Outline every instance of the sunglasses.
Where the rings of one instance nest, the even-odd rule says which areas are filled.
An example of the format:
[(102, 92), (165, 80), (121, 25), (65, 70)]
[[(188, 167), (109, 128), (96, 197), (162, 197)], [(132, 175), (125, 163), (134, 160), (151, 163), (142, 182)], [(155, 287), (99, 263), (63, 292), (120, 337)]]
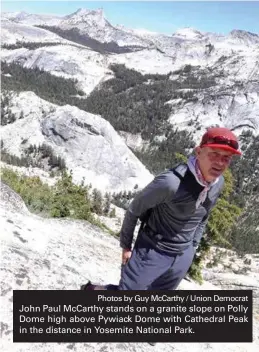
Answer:
[(209, 152), (208, 155), (209, 160), (212, 162), (223, 162), (225, 164), (229, 164), (231, 162), (232, 158), (232, 156), (226, 155), (222, 155), (216, 152)]
[(236, 150), (238, 150), (239, 146), (237, 141), (229, 139), (226, 137), (222, 136), (218, 136), (216, 137), (210, 138), (205, 142), (202, 143), (205, 144), (210, 144), (208, 143), (216, 144), (227, 145), (231, 147)]

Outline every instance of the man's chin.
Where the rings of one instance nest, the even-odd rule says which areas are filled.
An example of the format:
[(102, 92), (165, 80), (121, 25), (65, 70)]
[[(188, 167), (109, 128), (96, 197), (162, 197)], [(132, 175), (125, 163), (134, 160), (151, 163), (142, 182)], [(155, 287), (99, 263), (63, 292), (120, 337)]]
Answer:
[(211, 180), (208, 182), (212, 182), (214, 181), (219, 177), (222, 175), (223, 171), (217, 171), (219, 172), (215, 171), (211, 171), (208, 177), (208, 180)]

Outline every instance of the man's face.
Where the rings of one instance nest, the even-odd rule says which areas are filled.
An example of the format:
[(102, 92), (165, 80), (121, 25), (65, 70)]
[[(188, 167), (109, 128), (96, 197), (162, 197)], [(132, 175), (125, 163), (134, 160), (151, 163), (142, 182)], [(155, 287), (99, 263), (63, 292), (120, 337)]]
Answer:
[(222, 149), (216, 148), (202, 147), (196, 147), (196, 154), (201, 172), (202, 172), (203, 176), (207, 182), (212, 182), (217, 178), (223, 173), (230, 163), (233, 155), (231, 152)]

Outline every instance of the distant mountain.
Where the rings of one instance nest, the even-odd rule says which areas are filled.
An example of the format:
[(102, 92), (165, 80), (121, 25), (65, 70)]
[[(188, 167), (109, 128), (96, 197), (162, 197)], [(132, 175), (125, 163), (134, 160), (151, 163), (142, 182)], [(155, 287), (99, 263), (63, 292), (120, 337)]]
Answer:
[[(74, 13), (63, 17), (22, 14), (2, 14), (2, 60), (20, 65), (25, 69), (31, 69), (30, 80), (27, 71), (23, 73), (14, 67), (3, 76), (2, 86), (3, 90), (31, 90), (45, 101), (49, 99), (56, 104), (75, 106), (81, 110), (99, 115), (108, 120), (127, 142), (132, 149), (151, 146), (153, 152), (161, 147), (161, 151), (173, 148), (167, 139), (173, 129), (190, 132), (195, 141), (199, 139), (205, 128), (214, 125), (222, 125), (233, 129), (239, 134), (248, 129), (255, 134), (259, 134), (259, 38), (257, 34), (235, 29), (227, 35), (205, 32), (190, 28), (183, 28), (170, 35), (148, 31), (144, 29), (130, 29), (123, 26), (114, 26), (106, 19), (102, 10), (80, 9)], [(60, 87), (53, 86), (54, 76), (63, 79)], [(71, 82), (67, 83), (71, 78), (75, 80), (76, 93), (70, 93)], [(12, 123), (12, 118), (6, 118), (7, 110), (3, 114), (5, 122)], [(49, 76), (40, 75), (37, 69), (44, 70)], [(43, 23), (45, 29), (35, 27)], [(37, 85), (42, 78), (43, 87)], [(156, 158), (162, 160), (160, 154)], [(137, 139), (138, 143), (130, 142)], [(152, 158), (152, 153), (147, 157)]]
[(242, 30), (232, 30), (229, 35), (229, 39), (234, 41), (232, 42), (234, 42), (246, 45), (254, 45), (252, 44), (258, 45), (259, 43), (259, 35), (254, 33), (249, 32)]
[(40, 28), (27, 24), (20, 23), (6, 19), (4, 19), (1, 24), (1, 42), (2, 46), (10, 44), (14, 44), (18, 42), (22, 42), (26, 43), (27, 42), (42, 43), (46, 42), (63, 43), (67, 43), (68, 41), (61, 37), (47, 30)]
[(189, 27), (185, 27), (185, 28), (180, 29), (175, 32), (175, 33), (171, 36), (176, 37), (186, 40), (199, 40), (204, 39), (204, 36), (206, 36), (199, 31), (195, 29)]
[(95, 11), (92, 11), (84, 9), (80, 9), (72, 14), (65, 17), (58, 25), (61, 28), (66, 30), (68, 29), (77, 28), (81, 34), (85, 34), (101, 42), (115, 42), (120, 46), (124, 46), (135, 45), (144, 47), (148, 47), (152, 44), (149, 43), (144, 39), (111, 25), (109, 21), (104, 16), (103, 10), (99, 9)]
[(61, 16), (50, 15), (46, 15), (42, 14), (43, 15), (34, 14), (30, 14), (23, 11), (21, 12), (4, 12), (0, 15), (3, 19), (7, 19), (14, 22), (22, 24), (31, 25), (56, 25), (62, 20)]

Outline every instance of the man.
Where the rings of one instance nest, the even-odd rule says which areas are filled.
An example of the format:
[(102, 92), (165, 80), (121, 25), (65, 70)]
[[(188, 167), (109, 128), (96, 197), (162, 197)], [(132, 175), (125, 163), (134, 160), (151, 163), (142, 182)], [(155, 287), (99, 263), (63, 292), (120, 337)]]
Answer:
[[(242, 155), (238, 149), (238, 142), (236, 136), (227, 128), (211, 128), (203, 135), (200, 145), (195, 148), (195, 156), (191, 156), (186, 164), (182, 164), (175, 168), (164, 172), (159, 175), (138, 194), (131, 203), (126, 213), (120, 234), (120, 245), (122, 249), (122, 261), (123, 267), (118, 290), (174, 290), (185, 276), (192, 263), (195, 253), (203, 234), (211, 210), (215, 205), (224, 185), (223, 173), (230, 163), (233, 154)], [(138, 219), (147, 214), (144, 226), (141, 226), (133, 250), (132, 247), (133, 235)], [(115, 289), (115, 286), (94, 286), (90, 282), (81, 288), (93, 290), (106, 289)]]
[[(190, 157), (187, 164), (178, 166), (175, 171), (171, 170), (164, 172), (159, 175), (137, 195), (131, 203), (126, 213), (120, 235), (120, 244), (122, 248), (122, 260), (123, 268), (118, 290), (174, 290), (185, 276), (192, 263), (196, 249), (201, 239), (211, 210), (215, 205), (223, 187), (224, 181), (222, 174), (229, 165), (234, 154), (241, 155), (238, 149), (238, 142), (236, 136), (229, 130), (225, 128), (211, 128), (203, 135), (200, 145), (195, 148), (195, 157)], [(150, 213), (144, 227), (140, 230), (133, 251), (132, 246), (133, 233), (138, 219), (150, 208)]]

